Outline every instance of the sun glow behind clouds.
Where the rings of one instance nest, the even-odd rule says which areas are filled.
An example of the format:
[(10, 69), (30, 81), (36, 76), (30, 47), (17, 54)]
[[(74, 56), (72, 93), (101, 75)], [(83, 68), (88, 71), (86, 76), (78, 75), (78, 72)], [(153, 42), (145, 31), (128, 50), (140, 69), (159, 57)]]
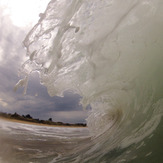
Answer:
[(25, 27), (30, 25), (31, 26), (35, 24), (38, 21), (39, 17), (39, 13), (44, 12), (48, 3), (51, 0), (1, 0), (0, 2), (0, 6), (3, 6), (4, 12), (3, 14), (6, 15), (8, 15), (11, 19), (14, 25), (21, 27)]
[(4, 107), (6, 107), (8, 105), (4, 100), (0, 98), (0, 105)]

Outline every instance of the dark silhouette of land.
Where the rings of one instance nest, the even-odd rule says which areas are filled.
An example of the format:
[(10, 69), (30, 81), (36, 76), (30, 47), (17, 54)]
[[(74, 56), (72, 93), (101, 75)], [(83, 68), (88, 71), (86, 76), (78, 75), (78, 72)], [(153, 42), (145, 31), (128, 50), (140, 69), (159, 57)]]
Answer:
[(32, 118), (30, 114), (24, 115), (20, 115), (15, 112), (14, 114), (0, 112), (0, 116), (1, 118), (5, 118), (11, 120), (17, 120), (27, 122), (35, 123), (39, 124), (54, 125), (58, 126), (73, 127), (86, 127), (86, 124), (82, 123), (77, 123), (73, 124), (60, 122), (53, 122), (52, 118), (50, 118), (47, 120), (41, 120)]

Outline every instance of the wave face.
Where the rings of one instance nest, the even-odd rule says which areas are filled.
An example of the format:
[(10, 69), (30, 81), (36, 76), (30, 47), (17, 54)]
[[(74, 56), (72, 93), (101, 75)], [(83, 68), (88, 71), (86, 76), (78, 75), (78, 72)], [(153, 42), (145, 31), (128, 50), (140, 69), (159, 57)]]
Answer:
[[(24, 45), (26, 48), (28, 59), (23, 65), (21, 71), (25, 76), (16, 86), (23, 85), (26, 87), (29, 75), (36, 70), (40, 75), (40, 82), (47, 87), (48, 93), (52, 96), (57, 95), (61, 96), (65, 90), (72, 90), (83, 97), (81, 101), (83, 108), (90, 104), (92, 108), (87, 119), (87, 123), (93, 140), (83, 149), (67, 158), (60, 158), (57, 162), (64, 162), (66, 160), (70, 162), (115, 162), (140, 161), (140, 157), (144, 160), (153, 155), (154, 150), (142, 152), (145, 148), (145, 144), (151, 140), (155, 139), (154, 132), (158, 129), (162, 134), (161, 124), (163, 101), (163, 31), (163, 22), (162, 18), (163, 14), (163, 5), (162, 0), (67, 0), (52, 0), (48, 5), (45, 13), (40, 14), (40, 19), (27, 36), (24, 41)], [(161, 151), (158, 150), (157, 154)]]

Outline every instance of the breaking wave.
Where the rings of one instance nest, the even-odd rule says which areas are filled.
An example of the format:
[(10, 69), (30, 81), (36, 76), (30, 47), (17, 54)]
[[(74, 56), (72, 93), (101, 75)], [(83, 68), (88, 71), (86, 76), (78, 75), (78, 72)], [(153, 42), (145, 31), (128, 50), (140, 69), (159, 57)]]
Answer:
[[(17, 83), (16, 88), (23, 85), (26, 89), (29, 75), (35, 71), (39, 72), (41, 84), (47, 87), (49, 95), (54, 96), (54, 95), (61, 96), (64, 91), (68, 90), (72, 90), (82, 96), (81, 103), (84, 109), (91, 104), (91, 110), (87, 119), (87, 123), (92, 139), (90, 143), (68, 158), (58, 158), (53, 162), (65, 162), (69, 160), (69, 162), (123, 162), (136, 159), (138, 156), (135, 151), (140, 150), (144, 143), (144, 140), (151, 136), (161, 122), (162, 115), (163, 99), (163, 22), (162, 18), (163, 14), (163, 5), (161, 0), (63, 0), (52, 0), (48, 5), (46, 11), (40, 14), (40, 19), (27, 36), (24, 41), (24, 45), (29, 59), (22, 65), (21, 72), (25, 77)], [(147, 151), (143, 157), (151, 155), (152, 151)]]

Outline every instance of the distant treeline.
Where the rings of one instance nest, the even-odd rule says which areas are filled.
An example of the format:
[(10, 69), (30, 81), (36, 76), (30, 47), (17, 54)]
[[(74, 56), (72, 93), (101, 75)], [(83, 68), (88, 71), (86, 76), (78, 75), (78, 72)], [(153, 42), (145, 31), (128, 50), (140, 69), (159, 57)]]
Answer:
[(32, 118), (30, 114), (24, 115), (20, 115), (15, 112), (14, 114), (0, 112), (0, 117), (6, 118), (8, 119), (12, 119), (24, 121), (36, 123), (42, 124), (53, 125), (62, 126), (66, 126), (81, 127), (86, 127), (86, 124), (82, 123), (77, 123), (73, 124), (60, 122), (53, 122), (52, 118), (50, 118), (47, 120), (41, 120)]

